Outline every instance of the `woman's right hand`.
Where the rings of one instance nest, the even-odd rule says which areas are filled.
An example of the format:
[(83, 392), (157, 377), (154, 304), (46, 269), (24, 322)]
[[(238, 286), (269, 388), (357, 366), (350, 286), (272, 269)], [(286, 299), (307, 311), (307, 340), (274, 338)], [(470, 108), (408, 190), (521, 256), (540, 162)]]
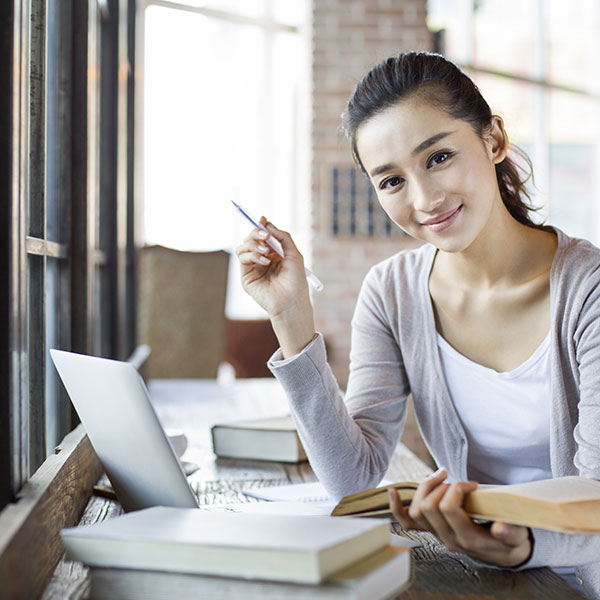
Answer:
[(478, 487), (476, 482), (455, 482), (451, 484), (444, 483), (448, 474), (445, 469), (440, 469), (419, 484), (408, 510), (404, 509), (398, 490), (390, 489), (389, 493), (390, 507), (395, 518), (403, 528), (429, 531), (437, 536), (450, 551), (464, 553), (478, 560), (498, 566), (512, 568), (520, 566), (529, 560), (533, 549), (531, 533), (527, 527), (512, 525), (497, 521), (488, 526), (475, 523), (465, 511), (463, 507), (466, 495)]
[[(300, 351), (314, 336), (314, 322), (303, 258), (289, 234), (277, 228), (261, 216), (260, 223), (267, 228), (268, 233), (256, 227), (235, 250), (241, 265), (241, 281), (244, 289), (268, 314), (283, 351), (284, 357), (290, 356)], [(282, 245), (285, 258), (281, 258), (266, 242), (270, 234)]]

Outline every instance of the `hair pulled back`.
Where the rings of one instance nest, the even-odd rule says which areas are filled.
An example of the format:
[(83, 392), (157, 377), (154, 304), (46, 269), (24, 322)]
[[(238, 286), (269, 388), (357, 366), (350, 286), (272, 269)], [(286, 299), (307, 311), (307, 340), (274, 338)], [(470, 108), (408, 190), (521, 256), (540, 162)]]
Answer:
[[(367, 174), (357, 151), (356, 136), (359, 126), (370, 118), (401, 101), (417, 95), (432, 105), (444, 110), (451, 117), (468, 122), (481, 139), (492, 127), (492, 112), (475, 83), (453, 63), (440, 55), (422, 52), (408, 52), (385, 60), (370, 70), (358, 83), (348, 103), (342, 118), (342, 128), (351, 145), (352, 154), (356, 163), (362, 172)], [(526, 167), (519, 166), (508, 154), (503, 161), (495, 165), (497, 181), (502, 199), (509, 213), (519, 222), (530, 227), (547, 229), (531, 220), (531, 212), (536, 210), (530, 203), (530, 197), (525, 185), (532, 176), (532, 162), (522, 150), (512, 147), (513, 151), (521, 157)]]

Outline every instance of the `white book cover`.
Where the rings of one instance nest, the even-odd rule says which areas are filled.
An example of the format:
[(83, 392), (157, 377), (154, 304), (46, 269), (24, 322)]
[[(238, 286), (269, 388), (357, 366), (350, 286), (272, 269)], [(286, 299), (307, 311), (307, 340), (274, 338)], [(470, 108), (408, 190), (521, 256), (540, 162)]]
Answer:
[(154, 507), (130, 513), (88, 526), (65, 529), (61, 534), (68, 558), (95, 566), (158, 570), (313, 583), (318, 583), (345, 567), (386, 546), (389, 541), (389, 522), (373, 519), (348, 519), (325, 516), (306, 516), (250, 514), (164, 507)]
[(259, 580), (251, 581), (226, 577), (145, 571), (126, 569), (109, 569), (93, 567), (91, 571), (91, 597), (101, 600), (188, 600), (230, 600), (235, 597), (247, 600), (377, 600), (391, 598), (410, 585), (412, 573), (410, 552), (409, 548), (386, 547), (341, 571), (323, 583), (317, 585)]

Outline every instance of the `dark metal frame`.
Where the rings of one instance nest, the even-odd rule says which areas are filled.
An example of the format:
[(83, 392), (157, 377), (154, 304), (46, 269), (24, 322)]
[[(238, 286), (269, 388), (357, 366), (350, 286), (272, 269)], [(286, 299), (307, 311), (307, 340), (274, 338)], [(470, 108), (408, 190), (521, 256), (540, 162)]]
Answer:
[[(12, 135), (12, 86), (0, 84), (0, 282), (0, 313), (2, 320), (0, 327), (0, 426), (2, 430), (0, 434), (0, 506), (5, 505), (12, 496), (11, 479), (12, 451), (10, 418), (11, 390), (9, 375), (11, 371), (10, 334), (12, 319), (11, 307), (10, 268), (12, 261), (12, 248), (10, 243), (11, 217), (10, 207), (12, 163), (11, 159)], [(10, 2), (1, 2), (0, 7), (0, 82), (10, 82), (12, 73), (14, 38), (14, 5)]]
[[(13, 0), (0, 3), (0, 195), (0, 310), (5, 324), (0, 329), (0, 508), (10, 502), (51, 450), (46, 439), (46, 393), (57, 396), (56, 430), (62, 438), (77, 422), (65, 393), (48, 364), (46, 330), (50, 310), (57, 325), (56, 345), (79, 352), (125, 358), (135, 346), (134, 336), (133, 203), (133, 68), (135, 0), (84, 0), (80, 1)], [(48, 303), (48, 285), (53, 286)]]

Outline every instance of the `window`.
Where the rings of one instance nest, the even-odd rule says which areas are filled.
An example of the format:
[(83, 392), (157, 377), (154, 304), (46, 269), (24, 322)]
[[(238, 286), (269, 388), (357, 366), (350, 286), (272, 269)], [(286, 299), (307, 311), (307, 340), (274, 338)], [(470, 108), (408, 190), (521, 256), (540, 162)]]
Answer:
[(0, 332), (3, 353), (0, 371), (0, 437), (2, 445), (0, 463), (0, 508), (11, 500), (77, 421), (47, 352), (52, 347), (120, 358), (134, 345), (131, 326), (120, 327), (132, 289), (132, 277), (127, 280), (127, 252), (133, 245), (133, 236), (127, 236), (132, 218), (128, 178), (131, 148), (127, 146), (128, 99), (132, 91), (130, 78), (119, 78), (119, 65), (126, 63), (130, 49), (128, 24), (133, 22), (133, 4), (117, 0), (58, 3), (34, 0), (26, 2), (16, 1), (2, 4), (0, 23), (3, 48), (0, 54), (0, 107), (2, 114), (0, 137), (0, 188), (6, 201), (1, 204), (0, 298), (6, 325)]
[(529, 153), (534, 165), (535, 185), (532, 192), (545, 220), (572, 235), (600, 243), (600, 182), (596, 174), (598, 170), (600, 129), (597, 80), (598, 60), (598, 28), (600, 24), (600, 4), (594, 0), (577, 0), (568, 3), (558, 0), (451, 0), (429, 0), (429, 22), (431, 29), (444, 29), (445, 55), (460, 65), (472, 76), (495, 112), (503, 117), (512, 141)]
[[(159, 244), (183, 250), (233, 250), (250, 229), (232, 210), (230, 199), (236, 200), (257, 217), (264, 214), (281, 227), (293, 231), (302, 250), (308, 251), (309, 212), (308, 189), (307, 48), (303, 32), (308, 4), (302, 0), (206, 1), (172, 2), (147, 0), (143, 9), (144, 36), (138, 40), (143, 58), (144, 94), (140, 118), (144, 152), (143, 186), (144, 208), (144, 241), (149, 244)], [(240, 290), (235, 262), (231, 267), (227, 313), (236, 317), (259, 315), (261, 310)]]

